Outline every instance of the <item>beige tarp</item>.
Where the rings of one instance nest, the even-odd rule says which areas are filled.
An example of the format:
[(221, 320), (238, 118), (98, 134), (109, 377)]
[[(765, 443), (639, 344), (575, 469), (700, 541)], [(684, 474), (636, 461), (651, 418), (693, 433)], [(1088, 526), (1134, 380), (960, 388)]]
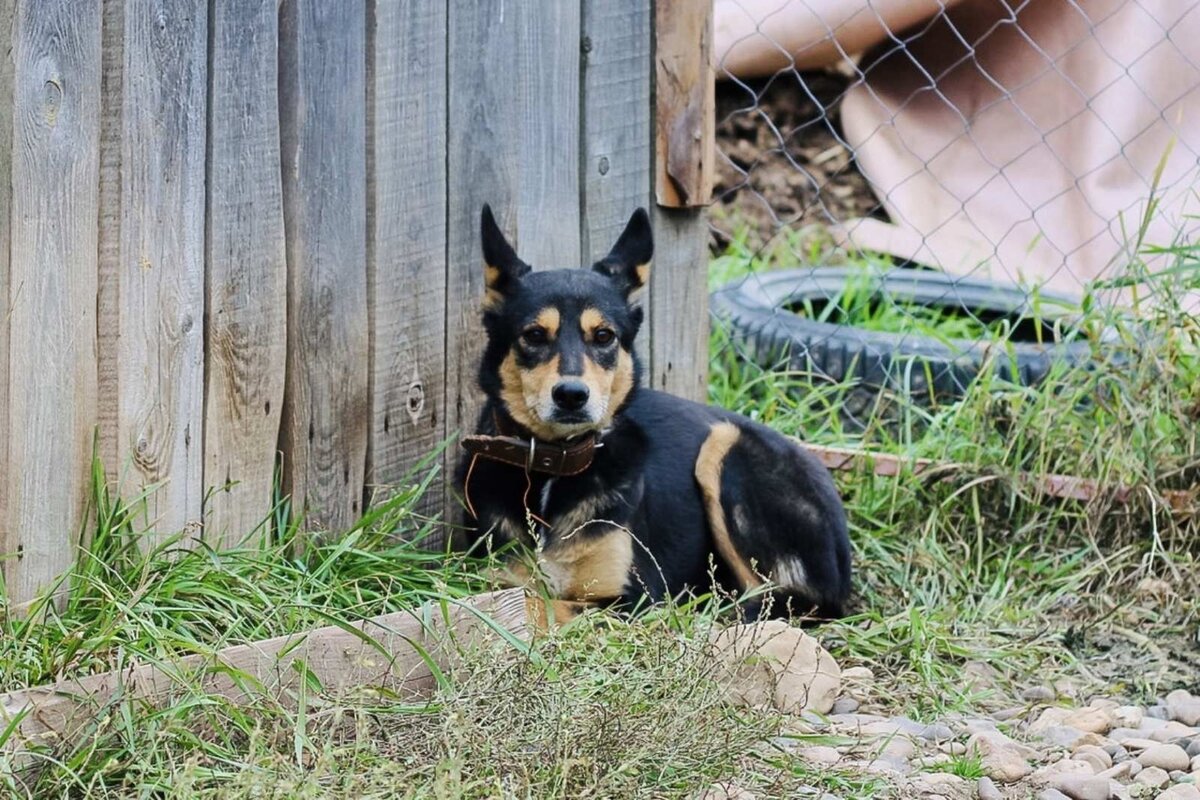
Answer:
[(853, 245), (892, 252), (950, 271), (1022, 279), (1078, 294), (1083, 283), (1122, 265), (1138, 235), (1158, 166), (1169, 153), (1159, 182), (1158, 207), (1144, 236), (1147, 244), (1168, 246), (1182, 237), (1195, 243), (1200, 228), (1197, 169), (1200, 146), (1200, 4), (1187, 0), (962, 0), (956, 3), (913, 0), (715, 0), (715, 46), (719, 72), (746, 77), (769, 75), (794, 63), (800, 69), (833, 65), (865, 51), (858, 65), (866, 78), (850, 89), (840, 109), (846, 140), (894, 224), (865, 220), (846, 225)]

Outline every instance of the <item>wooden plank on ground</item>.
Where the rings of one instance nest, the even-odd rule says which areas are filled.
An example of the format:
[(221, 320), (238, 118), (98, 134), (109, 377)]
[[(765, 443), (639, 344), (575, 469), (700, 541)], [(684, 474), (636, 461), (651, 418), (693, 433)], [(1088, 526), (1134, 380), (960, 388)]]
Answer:
[(3, 748), (13, 762), (24, 767), (36, 763), (32, 757), (36, 748), (74, 742), (104, 714), (113, 712), (113, 706), (132, 701), (166, 706), (173, 696), (200, 693), (242, 703), (269, 696), (293, 708), (299, 692), (317, 683), (326, 697), (336, 698), (356, 689), (380, 689), (396, 693), (402, 699), (428, 698), (437, 686), (427, 658), (444, 670), (450, 666), (461, 649), (498, 639), (497, 627), (524, 641), (530, 637), (540, 618), (545, 616), (544, 605), (519, 589), (507, 589), (448, 603), (444, 609), (435, 601), (413, 610), (392, 613), (344, 626), (328, 626), (304, 633), (224, 648), (214, 654), (185, 656), (172, 664), (146, 664), (0, 695), (0, 731), (19, 718)]
[[(580, 257), (579, 179), (579, 81), (580, 3), (544, 0), (516, 3), (506, 0), (472, 0), (456, 4), (449, 18), (448, 245), (446, 323), (446, 394), (447, 434), (460, 433), (474, 428), (482, 402), (474, 381), (484, 340), (478, 312), (483, 294), (483, 273), (479, 242), (480, 206), (490, 202), (501, 226), (516, 243), (520, 256), (537, 268), (579, 266)], [(456, 507), (453, 490), (447, 496), (447, 508)], [(448, 454), (448, 466), (454, 466), (457, 449)]]
[[(11, 165), (13, 125), (9, 122), (0, 125), (0, 476), (8, 475), (8, 438), (7, 434), (9, 377), (8, 371), (10, 298), (9, 293), (9, 265), (11, 222)], [(13, 109), (13, 31), (15, 0), (0, 0), (0, 109)], [(3, 569), (4, 555), (10, 551), (6, 497), (7, 491), (7, 479), (0, 477), (0, 569)]]
[[(370, 90), (372, 94), (369, 157), (374, 160), (370, 174), (368, 262), (372, 379), (372, 409), (368, 464), (368, 493), (387, 494), (445, 439), (444, 390), (445, 386), (446, 242), (446, 4), (379, 0), (374, 5)], [(443, 493), (430, 490), (419, 505), (421, 513), (436, 514), (442, 512)]]
[(706, 205), (711, 201), (715, 162), (715, 76), (712, 64), (713, 6), (711, 0), (655, 0), (655, 72), (656, 76), (655, 181), (658, 203), (670, 207), (697, 207)]
[(17, 553), (4, 567), (10, 599), (21, 603), (51, 582), (72, 564), (88, 495), (88, 479), (97, 414), (96, 373), (97, 232), (101, 62), (101, 10), (99, 0), (27, 0), (17, 5), (15, 26), (10, 273), (10, 389), (6, 436), (10, 458), (5, 472), (8, 488), (5, 551)]
[(197, 534), (201, 517), (204, 365), (204, 237), (207, 74), (207, 3), (202, 0), (181, 0), (165, 5), (155, 0), (127, 0), (124, 15), (124, 58), (121, 125), (119, 249), (116, 262), (118, 320), (101, 321), (119, 332), (117, 362), (116, 465), (124, 494), (137, 493), (147, 486), (160, 486), (147, 500), (147, 519), (157, 540), (186, 529)]
[(365, 0), (284, 0), (280, 17), (283, 186), (288, 270), (288, 375), (283, 418), (283, 487), (310, 530), (345, 531), (361, 516), (369, 423), (366, 231), (366, 92)]
[(272, 504), (273, 480), (283, 396), (286, 343), (286, 268), (281, 190), (278, 107), (277, 0), (213, 0), (210, 10), (210, 72), (206, 265), (207, 269), (206, 388), (204, 431), (204, 485), (212, 494), (206, 506), (206, 538), (213, 543), (242, 540), (266, 519)]

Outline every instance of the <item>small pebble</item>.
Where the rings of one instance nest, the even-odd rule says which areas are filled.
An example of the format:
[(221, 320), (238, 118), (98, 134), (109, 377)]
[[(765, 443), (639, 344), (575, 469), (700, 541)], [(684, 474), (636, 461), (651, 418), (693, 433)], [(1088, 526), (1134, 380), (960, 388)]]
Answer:
[(1045, 790), (1038, 795), (1038, 800), (1071, 800), (1068, 796), (1057, 790), (1052, 788), (1050, 788)]
[(1157, 796), (1154, 800), (1200, 800), (1200, 789), (1190, 784), (1181, 784), (1169, 788)]
[(847, 681), (868, 682), (874, 680), (874, 673), (869, 668), (860, 666), (846, 668), (841, 672), (843, 680)]
[(1171, 744), (1160, 744), (1145, 750), (1137, 756), (1137, 761), (1144, 767), (1158, 767), (1166, 771), (1182, 771), (1190, 768), (1190, 760), (1184, 750), (1177, 745)]
[(1092, 767), (1094, 773), (1099, 774), (1112, 767), (1112, 758), (1106, 751), (1101, 748), (1094, 745), (1085, 745), (1078, 748), (1073, 752), (1072, 757), (1074, 759), (1086, 762)]
[(977, 786), (977, 790), (978, 800), (1003, 800), (1003, 796), (992, 780), (986, 776), (979, 779)]
[(1170, 719), (1189, 726), (1200, 726), (1200, 697), (1196, 697), (1184, 690), (1176, 690), (1169, 693), (1165, 699), (1165, 705)]
[(1049, 702), (1055, 700), (1056, 694), (1052, 688), (1043, 685), (1029, 687), (1021, 692), (1021, 698), (1029, 702)]
[(852, 697), (848, 696), (844, 696), (837, 699), (832, 706), (830, 714), (848, 714), (853, 713), (859, 709), (860, 705), (859, 701)]
[(1146, 767), (1134, 777), (1135, 782), (1154, 788), (1160, 788), (1167, 785), (1170, 781), (1168, 773), (1157, 767)]
[(1073, 774), (1058, 776), (1053, 782), (1053, 787), (1074, 800), (1109, 800), (1110, 796), (1109, 780), (1103, 778)]

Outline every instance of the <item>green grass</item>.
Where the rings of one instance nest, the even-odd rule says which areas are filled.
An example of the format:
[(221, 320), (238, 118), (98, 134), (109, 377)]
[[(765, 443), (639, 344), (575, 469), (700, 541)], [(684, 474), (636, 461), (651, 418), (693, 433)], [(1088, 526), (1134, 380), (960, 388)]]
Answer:
[[(1168, 301), (1117, 316), (1085, 298), (1079, 337), (1114, 328), (1124, 339), (1129, 359), (1088, 370), (1060, 369), (1035, 390), (984, 377), (957, 402), (929, 408), (890, 398), (902, 410), (883, 423), (848, 431), (837, 412), (858, 387), (753, 365), (721, 329), (713, 331), (710, 399), (808, 441), (868, 448), (955, 464), (937, 475), (881, 477), (862, 470), (837, 475), (849, 511), (856, 561), (854, 615), (814, 630), (843, 666), (868, 665), (877, 677), (864, 689), (863, 709), (933, 720), (952, 712), (977, 714), (1014, 705), (1017, 690), (1032, 683), (1066, 680), (1080, 697), (1103, 691), (1142, 701), (1186, 682), (1200, 669), (1199, 499), (1169, 507), (1160, 498), (1196, 483), (1199, 472), (1200, 325)], [(318, 687), (296, 708), (257, 696), (238, 706), (185, 685), (165, 709), (117, 701), (84, 737), (42, 751), (32, 785), (17, 784), (0, 734), (0, 794), (41, 797), (450, 798), (684, 797), (730, 779), (761, 797), (798, 796), (807, 786), (849, 798), (887, 796), (884, 778), (810, 765), (774, 743), (795, 723), (771, 711), (736, 709), (721, 701), (706, 640), (719, 608), (701, 602), (657, 611), (635, 623), (592, 615), (523, 649), (504, 645), (468, 650), (429, 704), (415, 705), (390, 696), (323, 696)], [(60, 608), (46, 600), (19, 610), (0, 600), (0, 692), (140, 661), (168, 665), (181, 656), (456, 597), (480, 590), (482, 562), (419, 545), (443, 530), (416, 512), (418, 498), (437, 475), (421, 475), (337, 539), (310, 539), (283, 500), (260, 529), (235, 546), (188, 545), (178, 536), (161, 541), (143, 528), (145, 496), (122, 501), (97, 469), (94, 476), (95, 526), (65, 583), (71, 598)], [(958, 322), (845, 297), (834, 304), (839, 318), (895, 330), (935, 330), (947, 338), (981, 331), (952, 329)], [(1128, 504), (1104, 496), (1088, 504), (1045, 497), (1021, 480), (1022, 473), (1064, 473), (1134, 488)], [(826, 244), (805, 234), (762, 256), (735, 249), (712, 263), (714, 284), (743, 271), (787, 266), (796, 246), (809, 261), (824, 260)], [(1197, 286), (1197, 249), (1178, 246), (1173, 267), (1152, 275), (1136, 264), (1129, 276), (1140, 295), (1178, 295)], [(978, 777), (978, 761), (968, 754), (937, 768), (967, 778)], [(986, 330), (1003, 343), (1005, 328)]]

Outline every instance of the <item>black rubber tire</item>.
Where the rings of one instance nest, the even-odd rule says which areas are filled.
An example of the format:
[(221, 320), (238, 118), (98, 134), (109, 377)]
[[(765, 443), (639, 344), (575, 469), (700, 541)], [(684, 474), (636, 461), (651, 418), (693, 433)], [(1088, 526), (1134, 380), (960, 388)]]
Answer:
[[(922, 407), (959, 398), (988, 364), (1002, 380), (1033, 386), (1043, 380), (1057, 361), (1077, 366), (1094, 360), (1094, 347), (1086, 339), (1061, 343), (1011, 342), (998, 353), (993, 342), (964, 340), (945, 341), (923, 335), (870, 331), (849, 325), (815, 321), (792, 312), (786, 307), (806, 300), (825, 301), (837, 296), (851, 279), (861, 286), (862, 270), (841, 268), (810, 268), (765, 272), (734, 281), (711, 294), (711, 308), (716, 318), (729, 326), (738, 348), (760, 366), (809, 372), (820, 378), (838, 382), (858, 377), (861, 387), (848, 399), (850, 417), (860, 417), (883, 389)], [(986, 280), (958, 277), (931, 270), (896, 268), (876, 275), (873, 290), (878, 297), (904, 304), (961, 309), (982, 318), (1023, 318), (1030, 314), (1030, 298), (1023, 289)], [(1039, 296), (1042, 306), (1069, 308), (1076, 304), (1060, 296), (1040, 291)]]

